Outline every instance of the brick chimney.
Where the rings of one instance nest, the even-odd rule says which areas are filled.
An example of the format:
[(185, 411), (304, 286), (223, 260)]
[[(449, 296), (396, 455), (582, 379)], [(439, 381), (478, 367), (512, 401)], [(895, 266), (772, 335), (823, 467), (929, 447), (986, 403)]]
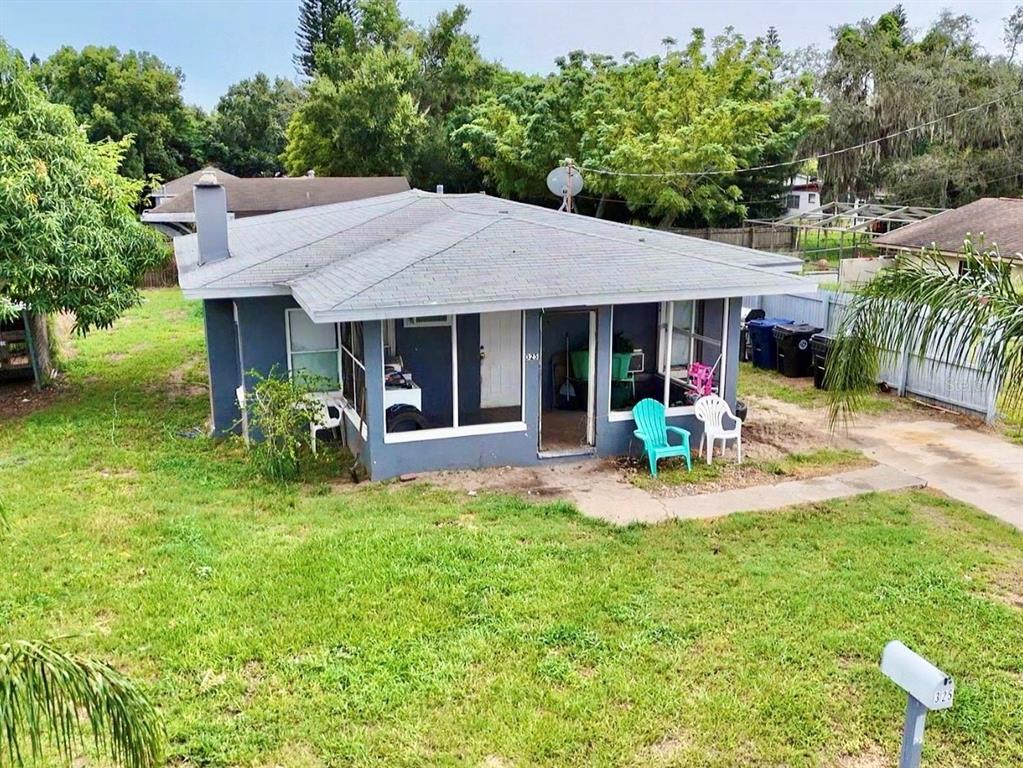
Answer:
[(193, 190), (195, 222), (198, 236), (199, 264), (209, 264), (229, 258), (228, 227), (226, 191), (211, 171), (202, 175)]

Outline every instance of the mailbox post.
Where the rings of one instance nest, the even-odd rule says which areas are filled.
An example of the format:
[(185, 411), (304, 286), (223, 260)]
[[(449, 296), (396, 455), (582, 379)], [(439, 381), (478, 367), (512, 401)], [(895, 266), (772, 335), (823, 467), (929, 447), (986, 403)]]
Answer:
[(929, 710), (940, 710), (952, 707), (954, 692), (954, 680), (899, 641), (891, 641), (884, 648), (881, 659), (881, 671), (907, 693), (908, 697), (899, 763), (899, 768), (919, 768), (921, 759), (926, 715)]

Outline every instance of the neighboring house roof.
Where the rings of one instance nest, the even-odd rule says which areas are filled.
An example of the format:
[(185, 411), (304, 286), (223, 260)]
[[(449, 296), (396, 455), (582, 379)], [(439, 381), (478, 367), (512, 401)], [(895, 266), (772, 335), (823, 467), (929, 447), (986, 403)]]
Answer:
[(207, 166), (199, 170), (181, 177), (169, 181), (154, 189), (153, 194), (160, 197), (171, 197), (190, 192), (201, 176), (211, 171), (217, 175), (218, 180), (237, 179), (238, 177), (213, 166)]
[(982, 234), (984, 247), (997, 245), (1003, 257), (1023, 255), (1023, 199), (1011, 198), (983, 198), (959, 208), (947, 210), (925, 219), (899, 228), (874, 239), (872, 244), (884, 247), (913, 250), (935, 247), (943, 253), (961, 253), (968, 234), (977, 245)]
[[(226, 190), (228, 211), (238, 216), (254, 215), (291, 210), (374, 197), (410, 190), (406, 177), (298, 177), (238, 178), (215, 171), (217, 179)], [(194, 220), (193, 186), (200, 177), (196, 176), (186, 190), (143, 213), (143, 221)]]
[(480, 194), (441, 195), (415, 190), (379, 198), (229, 221), (229, 259), (199, 266), (196, 234), (175, 239), (180, 284), (188, 297), (209, 298), (291, 293), (315, 322), (326, 322), (515, 309), (709, 298), (817, 290), (815, 285), (786, 272), (799, 270), (800, 259), (532, 206)]

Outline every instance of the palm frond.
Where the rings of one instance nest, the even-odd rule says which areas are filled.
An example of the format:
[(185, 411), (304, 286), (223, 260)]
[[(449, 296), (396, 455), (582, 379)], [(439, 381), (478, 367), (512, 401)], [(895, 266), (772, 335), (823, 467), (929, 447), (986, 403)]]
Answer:
[(1000, 257), (996, 249), (978, 253), (967, 241), (962, 272), (955, 271), (936, 252), (924, 253), (911, 261), (900, 261), (897, 268), (883, 270), (849, 302), (829, 358), (826, 382), (830, 395), (830, 418), (832, 425), (859, 410), (864, 394), (873, 388), (884, 356), (904, 352), (936, 364), (968, 365), (980, 371), (988, 386), (1001, 389), (1003, 406), (1009, 413), (1018, 413), (1023, 405), (1023, 295), (1011, 275), (1010, 265)]
[(98, 752), (105, 753), (115, 764), (129, 768), (149, 768), (159, 763), (164, 739), (163, 723), (148, 700), (131, 681), (106, 664), (60, 652), (46, 643), (25, 641), (0, 644), (0, 765), (25, 766), (27, 756), (39, 761), (48, 742), (69, 765), (72, 761), (76, 750), (85, 746), (81, 719), (87, 720), (93, 744)]

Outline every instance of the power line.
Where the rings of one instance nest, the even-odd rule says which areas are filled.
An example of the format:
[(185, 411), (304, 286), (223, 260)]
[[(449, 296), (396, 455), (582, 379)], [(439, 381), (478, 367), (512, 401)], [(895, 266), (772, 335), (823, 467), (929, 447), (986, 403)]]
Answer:
[(805, 163), (814, 160), (818, 160), (854, 151), (895, 138), (961, 115), (980, 110), (1023, 93), (1022, 91), (1017, 92), (922, 123), (885, 136), (840, 149), (794, 160), (730, 170), (683, 171), (665, 172), (625, 172), (579, 166), (579, 170), (602, 175), (638, 178), (658, 178), (678, 176), (697, 177), (716, 175), (730, 175), (768, 170)]

